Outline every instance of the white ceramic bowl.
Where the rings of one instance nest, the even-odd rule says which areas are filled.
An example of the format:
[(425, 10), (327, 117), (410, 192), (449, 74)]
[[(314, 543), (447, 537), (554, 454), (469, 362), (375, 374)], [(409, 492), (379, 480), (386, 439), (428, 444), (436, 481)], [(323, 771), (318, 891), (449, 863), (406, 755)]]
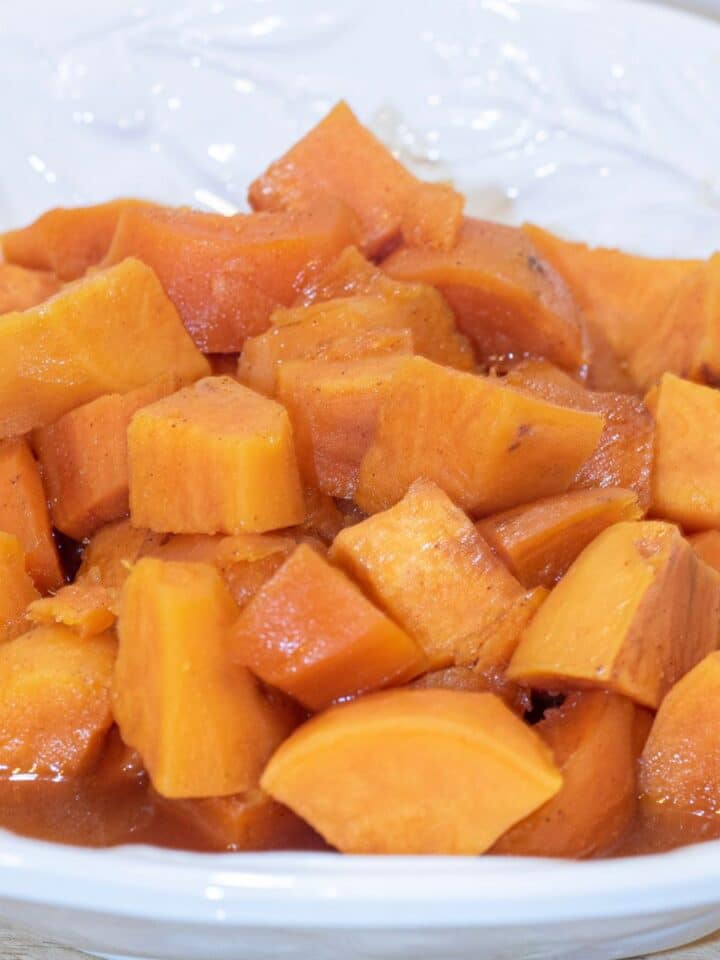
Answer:
[[(720, 84), (720, 27), (690, 16), (620, 0), (246, 0), (138, 0), (137, 6), (115, 0), (27, 0), (0, 8), (0, 129), (12, 132), (3, 139), (0, 228), (22, 223), (48, 207), (133, 194), (229, 211), (242, 207), (247, 182), (342, 95), (417, 171), (428, 178), (453, 176), (469, 196), (471, 211), (514, 222), (529, 218), (577, 236), (655, 254), (706, 255), (720, 239), (720, 128), (716, 100)], [(651, 857), (588, 863), (488, 858), (342, 858), (331, 854), (195, 855), (140, 848), (88, 851), (34, 842), (0, 832), (0, 919), (90, 951), (174, 960), (263, 960), (267, 958), (421, 960), (609, 960), (680, 945), (720, 927), (720, 842)]]

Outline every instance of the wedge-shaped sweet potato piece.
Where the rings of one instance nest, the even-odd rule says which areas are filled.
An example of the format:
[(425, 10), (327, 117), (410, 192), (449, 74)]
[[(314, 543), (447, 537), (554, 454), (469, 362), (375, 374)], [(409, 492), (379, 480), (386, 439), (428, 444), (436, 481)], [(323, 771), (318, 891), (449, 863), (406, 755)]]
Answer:
[(49, 625), (61, 624), (74, 628), (81, 637), (90, 637), (103, 633), (113, 627), (117, 618), (118, 590), (114, 588), (102, 585), (97, 575), (62, 587), (55, 595), (30, 602), (27, 611), (27, 617), (32, 623)]
[(682, 678), (669, 692), (658, 711), (642, 755), (640, 767), (640, 787), (643, 798), (673, 808), (686, 810), (698, 815), (720, 813), (720, 743), (715, 735), (720, 708), (720, 653), (711, 653)]
[(652, 512), (658, 515), (676, 521), (689, 531), (720, 527), (720, 438), (717, 427), (720, 410), (720, 391), (685, 380), (668, 373), (663, 376), (658, 388), (647, 395), (646, 402), (655, 415), (655, 457), (652, 475)]
[(334, 568), (307, 545), (301, 544), (283, 565), (244, 608), (233, 631), (231, 649), (236, 661), (249, 668), (264, 681), (290, 695), (311, 710), (320, 710), (337, 700), (389, 686), (406, 683), (427, 668), (426, 658), (417, 643), (368, 600), (342, 572)]
[(346, 363), (326, 361), (298, 361), (282, 364), (278, 370), (277, 398), (286, 408), (292, 422), (300, 470), (306, 484), (317, 487), (324, 494), (341, 498), (351, 498), (356, 490), (361, 463), (373, 440), (382, 403), (388, 393), (392, 378), (403, 358), (398, 356), (357, 359)]
[(466, 515), (432, 481), (418, 480), (398, 504), (342, 531), (331, 546), (330, 557), (364, 586), (366, 592), (421, 644), (433, 669), (454, 665), (474, 665), (479, 672), (503, 671), (535, 606), (524, 590), (492, 552)]
[(111, 682), (117, 642), (107, 633), (87, 640), (65, 626), (45, 626), (31, 630), (0, 647), (0, 777), (21, 774), (34, 774), (40, 777), (71, 777), (82, 773), (90, 767), (101, 751), (104, 739), (112, 723), (111, 704)]
[(527, 685), (555, 689), (598, 687), (626, 695), (640, 704), (656, 709), (671, 686), (717, 645), (720, 610), (720, 575), (701, 561), (674, 525), (657, 521), (621, 522), (603, 532), (584, 550), (529, 624), (513, 657), (507, 674), (510, 679)]
[(517, 228), (468, 218), (464, 222), (456, 245), (448, 250), (402, 247), (383, 262), (383, 269), (397, 279), (431, 284), (437, 287), (453, 309), (460, 329), (471, 339), (481, 360), (487, 363), (528, 354), (544, 357), (567, 369), (578, 370), (583, 363), (583, 336), (578, 311), (564, 281), (541, 256), (526, 235)]
[(127, 429), (134, 413), (143, 407), (177, 390), (181, 386), (180, 379), (171, 374), (124, 394), (108, 394), (69, 412), (53, 424), (35, 431), (32, 441), (40, 463), (54, 526), (76, 540), (84, 540), (105, 524), (127, 515), (129, 510), (128, 487)]
[(688, 539), (697, 555), (707, 564), (720, 573), (720, 530), (708, 530), (692, 535)]
[(224, 796), (254, 788), (264, 765), (274, 748), (288, 734), (287, 718), (264, 698), (247, 669), (229, 663), (226, 644), (238, 611), (219, 573), (208, 564), (174, 563), (145, 557), (135, 565), (123, 589), (118, 627), (119, 651), (114, 680), (114, 714), (124, 741), (140, 753), (156, 790), (163, 796), (182, 798)]
[(566, 490), (585, 461), (592, 455), (603, 430), (603, 417), (558, 406), (505, 386), (498, 380), (450, 370), (417, 356), (400, 361), (381, 405), (375, 437), (362, 463), (355, 500), (368, 514), (386, 508), (401, 499), (412, 482), (421, 477), (434, 480), (460, 507), (473, 514), (485, 514)]
[(37, 465), (26, 440), (22, 438), (0, 440), (0, 530), (17, 537), (25, 554), (27, 570), (41, 592), (58, 587), (63, 581), (63, 576), (50, 522), (45, 493)]
[(13, 264), (0, 262), (0, 315), (13, 311), (24, 310), (43, 302), (58, 291), (61, 286), (55, 274), (45, 271), (29, 270)]
[(326, 194), (339, 198), (355, 211), (362, 225), (362, 248), (369, 255), (377, 254), (402, 235), (408, 243), (428, 244), (446, 249), (453, 245), (461, 222), (464, 198), (448, 185), (424, 183), (416, 179), (367, 128), (360, 123), (347, 105), (341, 100), (327, 116), (249, 187), (249, 201), (255, 210), (287, 210), (311, 206)]
[(504, 854), (582, 858), (607, 851), (618, 841), (633, 818), (637, 802), (636, 752), (634, 738), (636, 708), (632, 701), (617, 695), (598, 691), (571, 694), (561, 706), (546, 713), (545, 717), (534, 729), (550, 748), (563, 777), (563, 788), (544, 805), (504, 834), (494, 846), (491, 853)]
[(641, 508), (646, 511), (650, 504), (650, 481), (653, 459), (654, 422), (651, 413), (640, 398), (620, 393), (588, 390), (554, 366), (543, 362), (527, 361), (514, 367), (503, 380), (510, 385), (527, 390), (549, 402), (599, 414), (604, 418), (605, 426), (596, 450), (580, 469), (572, 485), (573, 488), (620, 487), (636, 491)]
[(261, 532), (293, 525), (302, 521), (305, 511), (295, 455), (291, 422), (283, 407), (226, 377), (208, 378), (139, 410), (133, 418), (128, 433), (131, 519), (134, 525), (162, 532), (183, 533), (219, 533)]
[(26, 606), (40, 597), (26, 569), (25, 555), (17, 537), (0, 531), (0, 644), (26, 631), (28, 627), (25, 617)]
[(128, 518), (105, 525), (94, 535), (84, 549), (82, 561), (76, 580), (90, 579), (94, 582), (99, 582), (109, 588), (118, 588), (123, 585), (132, 566), (145, 549), (149, 550), (165, 537), (143, 529), (132, 527)]
[(518, 580), (527, 588), (541, 585), (552, 587), (557, 583), (580, 553), (600, 532), (617, 522), (640, 519), (642, 515), (636, 493), (619, 488), (580, 490), (547, 498), (488, 517), (477, 524), (477, 529)]
[(277, 306), (291, 304), (301, 283), (356, 239), (357, 221), (349, 209), (336, 201), (325, 201), (304, 212), (226, 216), (194, 212), (186, 209), (132, 208), (123, 212), (105, 261), (114, 264), (131, 255), (152, 267), (197, 345), (207, 353), (232, 353), (240, 350), (246, 337), (266, 330), (271, 313)]
[(208, 363), (194, 346), (152, 270), (132, 258), (108, 270), (100, 272), (67, 287), (39, 307), (0, 316), (0, 437), (12, 436), (53, 422), (74, 408), (107, 393), (129, 391), (166, 374), (174, 374), (187, 382), (209, 373)]
[(478, 854), (484, 852), (503, 832), (557, 794), (563, 781), (541, 739), (492, 694), (439, 690), (404, 690), (384, 691), (329, 710), (303, 725), (274, 755), (261, 779), (263, 788), (306, 820), (331, 844), (343, 852), (413, 854)]

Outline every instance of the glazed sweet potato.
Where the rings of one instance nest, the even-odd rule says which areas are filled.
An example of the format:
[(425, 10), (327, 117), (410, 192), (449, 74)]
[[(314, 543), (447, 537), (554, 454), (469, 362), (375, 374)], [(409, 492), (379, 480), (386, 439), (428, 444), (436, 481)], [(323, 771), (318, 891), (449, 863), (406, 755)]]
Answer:
[(377, 512), (400, 500), (414, 480), (423, 477), (434, 480), (463, 509), (479, 516), (566, 490), (599, 441), (604, 421), (600, 415), (576, 411), (549, 403), (504, 385), (497, 380), (455, 371), (414, 356), (400, 362), (381, 407), (375, 438), (362, 463), (355, 500), (365, 512)]
[(339, 198), (355, 211), (362, 225), (362, 248), (369, 255), (377, 255), (401, 236), (410, 244), (427, 244), (445, 249), (452, 247), (461, 222), (464, 198), (448, 185), (423, 183), (410, 174), (355, 116), (346, 103), (340, 101), (326, 117), (249, 187), (249, 201), (255, 210), (283, 210), (302, 209), (315, 203), (327, 194)]
[(247, 337), (265, 331), (274, 308), (292, 303), (301, 284), (357, 237), (357, 221), (345, 205), (330, 200), (303, 212), (241, 215), (232, 217), (163, 208), (130, 208), (121, 216), (105, 263), (117, 263), (129, 256), (136, 257), (153, 268), (197, 345), (206, 353), (238, 353)]
[(720, 530), (708, 530), (692, 535), (688, 539), (697, 555), (707, 564), (720, 573)]
[(132, 527), (129, 520), (124, 519), (106, 525), (95, 534), (85, 546), (81, 563), (76, 580), (85, 580), (90, 579), (94, 582), (99, 582), (108, 588), (118, 588), (123, 585), (133, 564), (145, 549), (149, 550), (159, 541), (163, 540), (163, 536), (144, 529)]
[(22, 774), (32, 774), (40, 778), (72, 777), (86, 771), (98, 756), (112, 722), (111, 705), (111, 681), (116, 652), (116, 640), (108, 633), (87, 640), (65, 626), (43, 626), (30, 631), (0, 646), (0, 739), (0, 778)]
[(41, 303), (57, 292), (60, 288), (60, 283), (55, 275), (47, 271), (29, 270), (13, 264), (0, 262), (0, 315), (14, 311), (21, 311)]
[[(182, 533), (218, 533), (263, 532), (302, 522), (305, 510), (294, 451), (292, 429), (286, 411), (278, 404), (242, 386), (230, 378), (207, 378), (135, 413), (128, 431), (131, 518), (134, 525), (161, 532)], [(197, 472), (199, 462), (213, 465), (210, 470)]]
[(170, 374), (125, 394), (108, 394), (69, 412), (53, 424), (35, 431), (32, 441), (40, 463), (54, 527), (78, 541), (87, 538), (103, 525), (126, 515), (129, 510), (127, 440), (127, 429), (134, 413), (143, 407), (177, 390), (181, 385), (179, 378)]
[(720, 575), (701, 561), (674, 525), (657, 521), (621, 522), (606, 530), (584, 550), (529, 624), (507, 670), (509, 679), (527, 685), (553, 689), (602, 688), (622, 694), (655, 710), (671, 686), (717, 645), (720, 610)]
[(453, 309), (460, 329), (470, 338), (480, 359), (487, 364), (527, 354), (543, 357), (567, 369), (578, 370), (583, 362), (583, 334), (579, 314), (564, 281), (542, 257), (527, 236), (517, 228), (468, 218), (464, 221), (455, 247), (445, 250), (403, 247), (383, 262), (383, 269), (396, 279), (432, 284), (438, 288)]
[(0, 530), (17, 537), (25, 554), (26, 566), (38, 589), (42, 592), (55, 588), (63, 582), (63, 576), (50, 522), (45, 493), (37, 465), (25, 438), (0, 440)]
[(25, 632), (29, 628), (25, 619), (26, 607), (39, 597), (32, 580), (26, 570), (25, 555), (18, 539), (13, 535), (0, 532), (0, 644)]
[(156, 790), (165, 797), (188, 798), (230, 795), (254, 788), (270, 753), (289, 732), (288, 717), (265, 699), (247, 669), (229, 664), (226, 648), (237, 609), (219, 573), (207, 564), (175, 563), (145, 557), (135, 565), (123, 589), (118, 627), (119, 650), (114, 679), (113, 711), (124, 741), (139, 751)]
[(262, 776), (262, 788), (308, 821), (328, 842), (343, 852), (413, 854), (482, 854), (504, 831), (550, 799), (561, 787), (562, 779), (541, 739), (493, 695), (442, 690), (395, 690), (382, 692), (331, 709), (306, 723), (278, 749)]
[(634, 491), (612, 488), (580, 490), (547, 498), (491, 516), (477, 523), (477, 529), (518, 580), (527, 588), (543, 585), (550, 588), (558, 582), (585, 547), (604, 529), (620, 521), (641, 519), (642, 513)]
[(113, 627), (117, 618), (118, 590), (101, 584), (97, 575), (65, 586), (52, 596), (35, 600), (27, 607), (27, 617), (32, 623), (49, 625), (60, 624), (74, 628), (81, 638), (96, 636), (109, 630)]

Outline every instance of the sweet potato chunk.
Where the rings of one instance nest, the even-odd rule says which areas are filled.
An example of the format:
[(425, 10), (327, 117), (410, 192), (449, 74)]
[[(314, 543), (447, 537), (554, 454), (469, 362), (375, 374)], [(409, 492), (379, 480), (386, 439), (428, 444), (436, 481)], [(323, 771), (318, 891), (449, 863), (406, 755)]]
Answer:
[(720, 573), (720, 530), (708, 530), (692, 535), (688, 539), (697, 555), (707, 564)]
[(283, 407), (226, 377), (208, 378), (140, 410), (134, 415), (128, 433), (131, 517), (133, 524), (161, 532), (186, 533), (219, 533), (261, 532), (301, 523), (305, 513), (289, 418)]
[(636, 709), (632, 701), (614, 694), (597, 691), (571, 694), (559, 708), (549, 711), (534, 729), (550, 748), (563, 777), (563, 788), (544, 805), (504, 834), (494, 846), (492, 853), (528, 856), (585, 857), (609, 850), (621, 836), (633, 818), (637, 801), (636, 766), (637, 759), (633, 737)]
[(339, 198), (355, 211), (362, 225), (362, 248), (369, 255), (377, 254), (401, 235), (410, 243), (429, 244), (446, 250), (453, 245), (461, 222), (464, 198), (448, 185), (424, 183), (416, 179), (357, 119), (346, 103), (340, 101), (326, 117), (250, 186), (249, 201), (255, 210), (280, 210), (306, 208), (327, 194)]
[(518, 228), (472, 219), (465, 219), (456, 246), (446, 251), (403, 247), (383, 262), (383, 269), (397, 279), (431, 284), (437, 287), (453, 309), (460, 329), (470, 338), (481, 360), (488, 363), (528, 354), (544, 357), (567, 369), (578, 370), (583, 362), (583, 338), (580, 319), (574, 302), (563, 280), (541, 256), (526, 235)]
[(109, 392), (124, 393), (166, 374), (174, 374), (186, 381), (202, 377), (210, 368), (184, 330), (177, 313), (151, 270), (136, 260), (128, 260), (115, 267), (93, 275), (67, 287), (40, 307), (0, 316), (0, 437), (12, 436), (53, 422), (72, 409)]
[(674, 525), (657, 521), (621, 522), (603, 532), (584, 550), (529, 624), (511, 661), (507, 677), (519, 683), (553, 689), (597, 687), (619, 693), (655, 710), (671, 686), (717, 645), (720, 610), (720, 575), (701, 561)]
[(112, 723), (111, 704), (111, 683), (117, 643), (108, 633), (86, 640), (64, 625), (35, 628), (0, 647), (0, 777), (25, 773), (49, 778), (77, 776), (90, 767), (102, 748), (104, 738)]
[(27, 606), (39, 597), (32, 580), (26, 570), (25, 557), (19, 540), (11, 534), (0, 532), (0, 644), (25, 632), (28, 628), (25, 619), (25, 611)]
[(132, 527), (129, 520), (125, 519), (104, 526), (95, 534), (85, 548), (81, 565), (76, 580), (87, 579), (100, 583), (109, 588), (118, 588), (123, 585), (133, 564), (144, 551), (161, 540), (162, 536), (140, 528)]
[(381, 408), (375, 438), (362, 463), (355, 500), (368, 513), (387, 508), (401, 499), (413, 481), (421, 477), (434, 480), (460, 507), (473, 514), (485, 514), (566, 490), (582, 465), (592, 454), (603, 430), (603, 418), (597, 414), (580, 412), (545, 402), (506, 386), (496, 380), (450, 370), (417, 356), (400, 361)]
[(297, 361), (284, 364), (278, 369), (277, 392), (278, 400), (285, 406), (292, 422), (300, 471), (305, 482), (325, 494), (341, 498), (350, 498), (355, 493), (361, 464), (375, 434), (380, 409), (402, 357), (391, 356), (356, 360), (345, 363), (322, 361)]
[(302, 544), (245, 607), (233, 631), (231, 649), (236, 661), (249, 668), (264, 681), (290, 695), (311, 710), (320, 710), (337, 700), (389, 686), (405, 683), (427, 668), (426, 658), (417, 643), (363, 596), (361, 591), (340, 571), (333, 568), (309, 546)]
[(219, 573), (208, 564), (172, 563), (145, 557), (135, 565), (123, 590), (118, 628), (120, 645), (114, 680), (114, 714), (124, 741), (140, 753), (157, 792), (166, 797), (187, 798), (230, 795), (254, 788), (269, 755), (288, 732), (286, 717), (270, 706), (247, 669), (229, 664), (226, 647), (237, 609)]
[(32, 623), (49, 625), (62, 624), (74, 628), (81, 637), (91, 637), (105, 632), (114, 626), (117, 616), (118, 589), (102, 585), (97, 577), (78, 581), (63, 587), (53, 596), (35, 600), (28, 606), (27, 617)]
[(328, 842), (343, 852), (413, 854), (478, 854), (484, 852), (503, 832), (547, 801), (560, 789), (562, 779), (541, 739), (492, 694), (437, 690), (405, 690), (384, 691), (332, 709), (307, 722), (278, 749), (262, 776), (262, 788), (308, 821)]
[(302, 212), (292, 213), (238, 215), (231, 217), (194, 212), (186, 209), (134, 208), (126, 210), (120, 219), (105, 263), (115, 263), (133, 255), (153, 268), (197, 345), (206, 353), (238, 353), (247, 337), (266, 330), (270, 315), (277, 306), (291, 304), (301, 283), (356, 239), (357, 222), (348, 207), (331, 200)]
[(669, 692), (659, 709), (641, 758), (640, 786), (643, 797), (651, 801), (700, 814), (717, 815), (720, 811), (720, 743), (715, 735), (720, 706), (720, 653), (711, 653), (682, 678)]
[(166, 376), (124, 394), (108, 394), (67, 413), (53, 424), (35, 431), (32, 441), (41, 466), (54, 526), (77, 541), (87, 538), (103, 525), (127, 514), (129, 510), (128, 486), (127, 429), (134, 413), (143, 407), (177, 390), (181, 385), (178, 377)]
[(22, 267), (7, 263), (0, 262), (0, 315), (13, 311), (21, 311), (41, 303), (57, 292), (61, 286), (55, 275), (46, 271), (28, 270)]
[(54, 540), (44, 491), (37, 464), (25, 439), (17, 438), (0, 441), (0, 530), (17, 537), (25, 553), (27, 570), (41, 592), (57, 587), (64, 580)]
[(551, 588), (564, 574), (583, 549), (604, 529), (619, 521), (640, 519), (642, 515), (635, 492), (616, 488), (580, 490), (547, 498), (488, 517), (477, 524), (477, 529), (518, 580), (527, 588), (543, 585)]
[(720, 435), (717, 428), (720, 411), (720, 391), (684, 380), (668, 373), (663, 376), (658, 388), (649, 394), (646, 401), (655, 415), (655, 458), (652, 476), (652, 511), (658, 515), (674, 520), (690, 531), (720, 527)]
[(398, 504), (342, 531), (331, 546), (330, 558), (357, 579), (371, 597), (422, 645), (433, 670), (451, 665), (474, 665), (479, 672), (504, 669), (534, 606), (519, 583), (498, 560), (465, 514), (432, 481), (418, 480)]
[(528, 361), (512, 369), (504, 379), (507, 384), (527, 390), (549, 402), (603, 415), (605, 425), (599, 443), (576, 476), (571, 488), (582, 489), (617, 487), (634, 490), (644, 511), (650, 506), (650, 479), (653, 461), (654, 422), (650, 412), (640, 398), (613, 392), (589, 391), (555, 367), (547, 363)]

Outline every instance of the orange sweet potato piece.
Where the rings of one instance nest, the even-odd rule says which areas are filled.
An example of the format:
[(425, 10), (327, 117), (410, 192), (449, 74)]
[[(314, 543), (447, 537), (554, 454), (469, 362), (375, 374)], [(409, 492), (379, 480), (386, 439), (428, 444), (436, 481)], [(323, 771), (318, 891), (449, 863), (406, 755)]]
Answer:
[(312, 205), (325, 195), (337, 197), (355, 211), (362, 225), (362, 249), (370, 256), (377, 254), (401, 236), (409, 243), (429, 244), (446, 250), (453, 245), (461, 222), (464, 198), (448, 185), (424, 183), (416, 179), (367, 128), (360, 123), (347, 105), (341, 100), (329, 114), (249, 187), (250, 205), (257, 210), (301, 209)]
[(535, 729), (552, 751), (555, 761), (563, 776), (563, 787), (553, 798), (502, 836), (493, 848), (492, 853), (528, 856), (586, 857), (611, 849), (632, 821), (637, 801), (636, 755), (633, 738), (636, 708), (630, 699), (599, 691), (570, 694), (561, 707), (549, 711)]
[(91, 637), (105, 632), (114, 626), (117, 616), (118, 590), (114, 588), (102, 585), (97, 577), (78, 580), (61, 588), (55, 595), (36, 600), (29, 605), (26, 616), (32, 623), (49, 625), (61, 624), (74, 628), (81, 637)]
[(25, 553), (26, 566), (38, 589), (42, 592), (55, 588), (63, 582), (63, 575), (52, 531), (45, 494), (37, 464), (25, 439), (17, 438), (0, 441), (0, 530), (17, 537)]
[(675, 526), (658, 521), (621, 522), (603, 531), (581, 554), (526, 628), (508, 669), (509, 679), (525, 685), (552, 689), (603, 688), (629, 697), (640, 704), (656, 709), (671, 686), (717, 645), (720, 610), (720, 575), (700, 560)]
[(120, 199), (92, 206), (73, 208), (57, 208), (47, 211), (31, 224), (23, 228), (7, 232), (0, 237), (0, 244), (5, 258), (8, 262), (39, 270), (53, 271), (64, 282), (82, 277), (87, 268), (101, 261), (109, 248), (120, 213), (129, 208), (151, 208), (150, 204), (134, 199)]
[(300, 471), (306, 484), (317, 487), (324, 494), (341, 498), (351, 498), (356, 490), (361, 463), (374, 438), (380, 409), (402, 357), (390, 356), (360, 359), (343, 363), (326, 361), (296, 361), (282, 364), (277, 373), (277, 397), (287, 410), (292, 422)]
[(87, 640), (65, 626), (42, 626), (22, 635), (0, 647), (0, 751), (0, 776), (31, 774), (44, 778), (69, 777), (80, 774), (90, 767), (101, 751), (104, 739), (112, 723), (110, 692), (116, 649), (115, 639), (107, 633)]
[(636, 491), (641, 508), (646, 511), (650, 504), (650, 481), (653, 462), (654, 423), (652, 415), (640, 398), (620, 393), (589, 391), (555, 367), (547, 363), (528, 361), (512, 369), (504, 379), (509, 385), (527, 390), (549, 402), (599, 414), (604, 417), (605, 427), (595, 451), (580, 469), (571, 488), (620, 487)]
[(247, 337), (266, 330), (270, 315), (277, 306), (291, 304), (305, 279), (356, 239), (356, 219), (344, 205), (330, 200), (309, 210), (295, 213), (248, 214), (231, 217), (194, 212), (185, 209), (129, 208), (122, 214), (105, 263), (115, 263), (133, 255), (153, 268), (197, 345), (207, 353), (238, 353)]
[(453, 309), (460, 329), (470, 338), (481, 360), (490, 363), (528, 354), (544, 357), (567, 369), (578, 370), (583, 362), (583, 331), (576, 306), (563, 280), (541, 256), (524, 233), (517, 228), (468, 218), (464, 221), (456, 246), (446, 251), (406, 247), (399, 249), (383, 262), (383, 268), (395, 279), (427, 283), (437, 287)]
[(455, 371), (414, 356), (399, 362), (381, 406), (375, 437), (362, 463), (355, 500), (367, 512), (381, 511), (401, 499), (413, 481), (421, 477), (434, 480), (460, 507), (473, 514), (486, 514), (555, 493), (564, 492), (597, 445), (603, 428), (603, 418), (598, 414), (575, 411), (549, 403), (502, 384), (498, 380)]
[(127, 392), (169, 373), (188, 381), (205, 375), (210, 368), (184, 330), (177, 313), (151, 269), (132, 259), (68, 286), (44, 304), (24, 312), (10, 313), (0, 317), (0, 437), (13, 436), (53, 422), (74, 408), (109, 392)]
[(13, 264), (0, 262), (0, 315), (8, 312), (25, 310), (42, 302), (57, 292), (61, 286), (55, 275), (45, 271), (29, 270)]
[(648, 395), (646, 402), (655, 415), (655, 457), (652, 478), (652, 511), (657, 515), (676, 521), (689, 531), (720, 527), (720, 438), (717, 427), (720, 410), (720, 390), (692, 383), (668, 373), (663, 376), (659, 386)]
[(697, 555), (707, 564), (720, 573), (720, 530), (708, 530), (692, 535), (688, 539)]
[(300, 727), (276, 752), (262, 776), (262, 787), (313, 826), (328, 842), (343, 852), (413, 854), (478, 854), (486, 851), (502, 833), (550, 799), (561, 787), (562, 779), (541, 739), (492, 694), (453, 691), (404, 689), (377, 693), (326, 711)]
[(332, 567), (309, 546), (301, 544), (268, 582), (261, 588), (244, 608), (233, 631), (231, 649), (236, 661), (249, 668), (264, 681), (296, 699), (310, 710), (320, 710), (337, 700), (393, 685), (404, 684), (427, 668), (426, 658), (417, 643), (371, 603), (342, 572)]
[(640, 789), (644, 799), (673, 808), (686, 810), (698, 815), (720, 813), (720, 744), (715, 734), (720, 698), (720, 653), (714, 652), (704, 658), (671, 689), (660, 706), (642, 755), (640, 767)]
[(466, 515), (432, 481), (418, 480), (398, 504), (342, 531), (333, 543), (329, 557), (354, 577), (372, 598), (421, 644), (433, 669), (454, 665), (473, 665), (478, 672), (501, 671), (506, 666), (534, 606), (525, 591), (492, 552)]
[(536, 501), (489, 517), (478, 522), (477, 529), (518, 580), (527, 588), (542, 585), (550, 588), (560, 579), (584, 548), (602, 531), (616, 522), (640, 519), (642, 515), (636, 493), (619, 488), (579, 490)]
[(171, 374), (124, 394), (108, 394), (69, 412), (53, 424), (35, 431), (33, 444), (40, 463), (54, 526), (77, 541), (87, 538), (103, 525), (127, 514), (129, 510), (128, 487), (127, 428), (134, 413), (143, 407), (177, 390), (181, 385), (178, 378)]
[(25, 620), (26, 607), (40, 596), (26, 570), (24, 553), (17, 537), (0, 531), (0, 644), (11, 639), (29, 629)]
[(163, 537), (147, 530), (132, 527), (128, 518), (106, 525), (94, 534), (85, 548), (82, 561), (76, 579), (90, 579), (94, 582), (99, 582), (109, 588), (118, 588), (123, 585), (133, 564), (145, 550), (150, 550)]
[(305, 510), (296, 461), (290, 420), (283, 407), (226, 377), (208, 378), (139, 410), (133, 417), (128, 432), (131, 519), (134, 525), (162, 532), (185, 533), (219, 533), (262, 532), (301, 523)]
[(139, 752), (156, 790), (165, 797), (188, 798), (230, 795), (254, 788), (268, 757), (288, 732), (287, 718), (265, 699), (247, 669), (229, 664), (225, 647), (238, 611), (219, 573), (207, 564), (177, 563), (144, 557), (135, 565), (123, 589), (118, 627), (119, 651), (114, 680), (114, 714), (124, 741)]

